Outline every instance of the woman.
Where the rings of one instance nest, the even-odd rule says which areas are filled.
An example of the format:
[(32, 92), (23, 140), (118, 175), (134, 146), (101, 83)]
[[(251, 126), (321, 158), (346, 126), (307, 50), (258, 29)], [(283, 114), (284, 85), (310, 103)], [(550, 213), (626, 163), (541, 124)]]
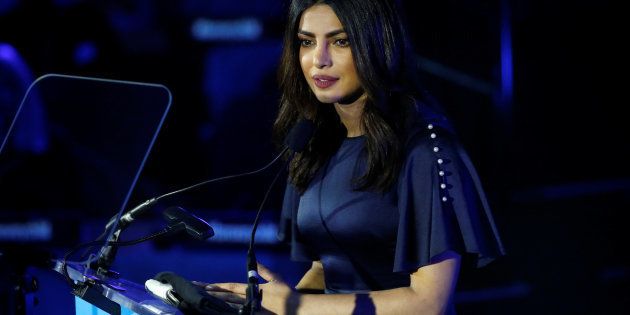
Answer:
[[(300, 118), (314, 121), (316, 128), (308, 147), (291, 161), (284, 201), (280, 237), (291, 241), (293, 259), (312, 261), (312, 265), (293, 291), (274, 274), (260, 265), (259, 273), (268, 282), (261, 285), (263, 308), (274, 313), (335, 314), (368, 313), (391, 314), (439, 314), (453, 312), (452, 298), (461, 262), (461, 255), (472, 254), (480, 266), (502, 254), (503, 250), (476, 176), (465, 154), (455, 140), (445, 119), (423, 102), (413, 74), (415, 70), (397, 13), (387, 0), (292, 0), (279, 73), (282, 96), (280, 110), (274, 127), (277, 136), (281, 139)], [(243, 303), (246, 285), (230, 283), (206, 285), (206, 290), (212, 295), (232, 303)]]

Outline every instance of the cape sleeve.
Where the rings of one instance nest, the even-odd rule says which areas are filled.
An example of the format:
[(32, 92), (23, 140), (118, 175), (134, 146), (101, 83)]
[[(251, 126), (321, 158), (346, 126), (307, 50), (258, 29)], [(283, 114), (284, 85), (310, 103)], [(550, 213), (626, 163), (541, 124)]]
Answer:
[(287, 180), (284, 196), (277, 237), (281, 242), (290, 244), (291, 250), (291, 259), (295, 261), (311, 261), (320, 260), (317, 256), (302, 240), (297, 227), (297, 213), (300, 201), (300, 195), (294, 186)]
[(417, 133), (408, 145), (407, 155), (400, 174), (398, 188), (399, 225), (396, 244), (394, 267), (394, 272), (414, 272), (417, 268), (433, 263), (431, 259), (448, 250), (454, 251), (460, 254), (471, 253), (476, 257), (476, 267), (484, 266), (495, 258), (504, 254), (504, 249), (477, 174), (468, 156), (462, 147), (447, 130), (429, 123), (425, 130)]

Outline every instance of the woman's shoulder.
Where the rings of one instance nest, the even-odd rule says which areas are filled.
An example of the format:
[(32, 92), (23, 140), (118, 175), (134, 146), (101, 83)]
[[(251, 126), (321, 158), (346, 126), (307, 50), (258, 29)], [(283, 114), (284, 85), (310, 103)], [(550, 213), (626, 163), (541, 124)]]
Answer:
[(412, 126), (408, 129), (404, 147), (407, 158), (420, 155), (435, 155), (441, 151), (450, 151), (458, 142), (455, 130), (453, 126), (446, 115), (430, 107), (420, 103), (416, 107), (417, 118)]

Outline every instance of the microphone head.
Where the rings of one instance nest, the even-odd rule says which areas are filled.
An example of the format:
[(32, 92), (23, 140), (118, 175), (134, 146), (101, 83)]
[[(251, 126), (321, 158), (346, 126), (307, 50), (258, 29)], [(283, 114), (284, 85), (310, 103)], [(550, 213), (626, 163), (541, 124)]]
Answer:
[(202, 240), (208, 239), (214, 235), (214, 231), (210, 225), (202, 219), (192, 214), (180, 207), (168, 207), (163, 213), (164, 217), (167, 221), (170, 227), (171, 226), (179, 224), (184, 224), (186, 229), (187, 233), (196, 238)]
[(289, 132), (285, 140), (285, 144), (292, 150), (295, 152), (299, 152), (303, 151), (313, 135), (315, 128), (314, 124), (311, 120), (303, 119), (295, 124)]

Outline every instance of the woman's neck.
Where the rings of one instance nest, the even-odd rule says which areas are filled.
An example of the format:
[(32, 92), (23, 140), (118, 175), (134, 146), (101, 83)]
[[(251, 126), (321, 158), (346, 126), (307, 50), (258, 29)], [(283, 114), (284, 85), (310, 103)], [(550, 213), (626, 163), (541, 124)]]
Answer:
[(336, 111), (339, 116), (341, 121), (344, 125), (347, 130), (347, 137), (355, 137), (360, 136), (364, 134), (364, 132), (361, 120), (367, 97), (367, 95), (363, 94), (354, 102), (350, 104), (343, 104), (335, 103), (334, 106)]

